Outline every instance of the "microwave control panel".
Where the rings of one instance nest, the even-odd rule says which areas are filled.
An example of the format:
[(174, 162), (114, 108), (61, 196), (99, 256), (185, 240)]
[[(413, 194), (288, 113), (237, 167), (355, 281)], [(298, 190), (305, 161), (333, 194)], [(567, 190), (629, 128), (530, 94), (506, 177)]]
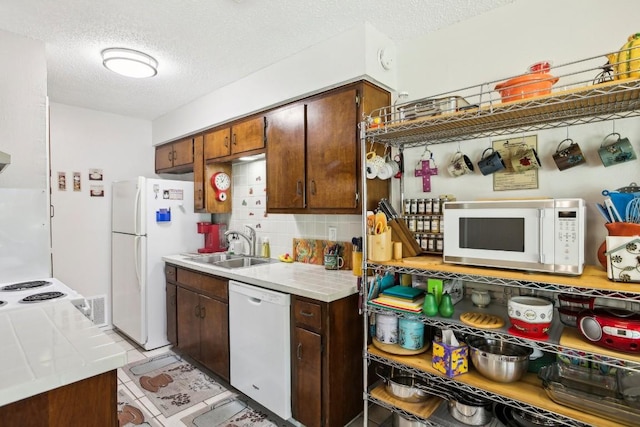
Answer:
[(576, 265), (583, 261), (583, 256), (584, 248), (582, 247), (583, 235), (583, 226), (582, 215), (574, 208), (556, 208), (555, 213), (556, 243), (555, 252), (555, 263), (562, 265)]

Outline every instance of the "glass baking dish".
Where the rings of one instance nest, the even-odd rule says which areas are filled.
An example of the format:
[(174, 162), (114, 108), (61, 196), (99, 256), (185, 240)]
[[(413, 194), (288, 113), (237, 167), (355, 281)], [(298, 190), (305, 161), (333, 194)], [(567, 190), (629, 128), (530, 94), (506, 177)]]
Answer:
[(559, 404), (579, 410), (605, 419), (609, 419), (630, 426), (636, 426), (640, 425), (640, 410), (631, 407), (626, 404), (624, 400), (608, 397), (597, 396), (592, 394), (569, 388), (557, 382), (545, 382), (543, 387), (550, 399)]
[(545, 382), (559, 383), (568, 388), (596, 396), (606, 397), (621, 398), (620, 394), (618, 390), (618, 382), (616, 376), (602, 374), (591, 369), (580, 366), (561, 363), (555, 363), (541, 368), (538, 376)]

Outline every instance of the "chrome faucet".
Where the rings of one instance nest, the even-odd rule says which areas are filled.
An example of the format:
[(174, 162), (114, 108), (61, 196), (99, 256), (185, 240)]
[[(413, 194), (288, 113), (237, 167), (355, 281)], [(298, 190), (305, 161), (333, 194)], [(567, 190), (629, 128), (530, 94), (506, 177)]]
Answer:
[(224, 233), (225, 236), (229, 236), (229, 235), (238, 237), (242, 237), (246, 240), (249, 245), (249, 256), (255, 256), (256, 252), (256, 234), (255, 229), (247, 225), (244, 226), (250, 231), (248, 236), (244, 233), (237, 231), (229, 230)]

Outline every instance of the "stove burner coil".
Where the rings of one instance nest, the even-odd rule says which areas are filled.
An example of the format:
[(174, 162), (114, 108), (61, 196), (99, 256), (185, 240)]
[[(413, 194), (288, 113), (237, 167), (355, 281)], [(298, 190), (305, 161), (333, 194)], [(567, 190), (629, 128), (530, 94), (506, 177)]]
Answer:
[(20, 300), (21, 303), (34, 303), (46, 301), (55, 299), (60, 298), (66, 296), (66, 294), (62, 292), (55, 291), (53, 292), (46, 292), (34, 294), (28, 296)]
[(16, 283), (0, 287), (0, 291), (20, 291), (27, 290), (44, 287), (52, 284), (51, 282), (42, 280), (40, 281), (31, 281)]

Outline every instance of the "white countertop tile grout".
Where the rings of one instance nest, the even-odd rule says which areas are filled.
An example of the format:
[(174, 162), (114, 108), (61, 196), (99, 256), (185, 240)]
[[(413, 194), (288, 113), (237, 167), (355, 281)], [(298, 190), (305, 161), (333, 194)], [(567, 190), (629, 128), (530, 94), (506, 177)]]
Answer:
[(332, 302), (357, 293), (357, 277), (353, 275), (352, 270), (325, 270), (323, 266), (296, 262), (290, 263), (276, 262), (249, 267), (230, 269), (225, 268), (190, 260), (194, 255), (178, 254), (162, 257), (165, 262), (182, 267), (262, 287), (273, 290), (327, 302)]
[(0, 360), (10, 364), (5, 370), (0, 369), (0, 406), (21, 400), (56, 388), (119, 368), (127, 363), (126, 351), (79, 312), (69, 300), (55, 302), (0, 312), (0, 337), (5, 343)]

